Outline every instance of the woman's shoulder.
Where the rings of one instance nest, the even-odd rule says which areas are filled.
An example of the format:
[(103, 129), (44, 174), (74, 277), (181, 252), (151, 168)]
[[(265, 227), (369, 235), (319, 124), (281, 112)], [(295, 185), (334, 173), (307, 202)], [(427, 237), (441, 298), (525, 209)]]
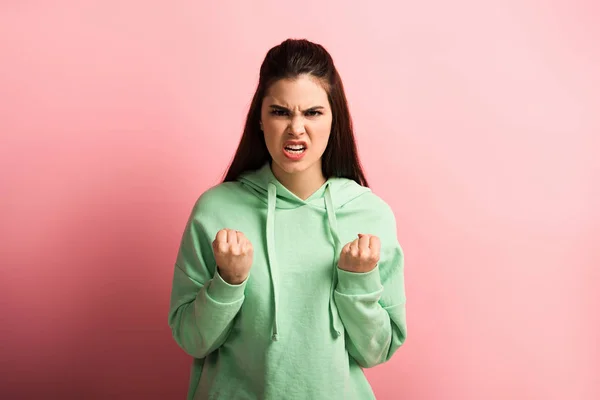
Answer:
[(233, 204), (238, 203), (243, 191), (239, 182), (222, 182), (207, 189), (199, 195), (194, 205), (194, 212), (199, 213), (210, 213), (214, 211), (220, 211)]
[(368, 190), (363, 193), (344, 206), (345, 208), (359, 210), (362, 212), (366, 212), (373, 215), (382, 218), (394, 218), (394, 212), (390, 204), (379, 195), (372, 190)]

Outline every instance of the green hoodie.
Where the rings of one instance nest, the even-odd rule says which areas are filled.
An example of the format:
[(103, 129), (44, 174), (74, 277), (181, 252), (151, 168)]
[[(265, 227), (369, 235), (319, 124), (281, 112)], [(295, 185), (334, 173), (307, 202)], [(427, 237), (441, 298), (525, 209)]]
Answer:
[[(238, 181), (219, 184), (202, 194), (196, 203), (184, 231), (174, 270), (169, 319), (174, 339), (183, 350), (193, 357), (188, 399), (275, 399), (346, 400), (375, 398), (362, 369), (386, 362), (406, 339), (406, 330), (403, 252), (397, 240), (394, 214), (388, 205), (368, 189), (346, 178), (331, 178), (308, 199), (302, 200), (287, 189), (274, 176), (268, 163), (262, 169), (244, 174)], [(228, 285), (218, 274), (211, 245), (217, 232), (225, 227), (243, 232), (253, 245), (254, 259), (249, 277), (240, 285)], [(356, 239), (359, 233), (377, 235), (381, 242), (380, 263), (369, 273), (350, 273), (336, 267), (343, 245)]]

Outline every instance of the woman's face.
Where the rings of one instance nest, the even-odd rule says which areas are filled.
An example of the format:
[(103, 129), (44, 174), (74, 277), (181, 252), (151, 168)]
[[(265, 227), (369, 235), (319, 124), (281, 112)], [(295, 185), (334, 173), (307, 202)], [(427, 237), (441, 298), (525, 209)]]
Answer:
[(317, 79), (308, 75), (302, 75), (295, 79), (281, 79), (270, 86), (263, 101), (261, 111), (261, 123), (267, 148), (273, 160), (272, 168), (274, 172), (278, 172), (286, 174), (294, 174), (310, 172), (310, 176), (318, 176), (322, 179), (321, 166), (321, 158), (326, 148), (330, 136), (332, 121), (332, 113), (326, 92)]

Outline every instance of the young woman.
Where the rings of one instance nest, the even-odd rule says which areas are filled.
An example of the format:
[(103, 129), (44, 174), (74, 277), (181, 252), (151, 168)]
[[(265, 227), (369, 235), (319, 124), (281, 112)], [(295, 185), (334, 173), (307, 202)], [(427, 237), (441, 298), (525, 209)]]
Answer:
[(386, 362), (405, 341), (406, 331), (403, 252), (397, 240), (394, 214), (388, 205), (369, 189), (358, 158), (349, 111), (340, 77), (328, 52), (320, 45), (304, 40), (287, 40), (268, 51), (260, 70), (259, 84), (251, 104), (241, 142), (223, 182), (202, 194), (196, 203), (184, 231), (174, 270), (169, 322), (175, 340), (182, 349), (194, 358), (187, 399), (345, 399), (374, 399), (373, 392), (362, 370)]

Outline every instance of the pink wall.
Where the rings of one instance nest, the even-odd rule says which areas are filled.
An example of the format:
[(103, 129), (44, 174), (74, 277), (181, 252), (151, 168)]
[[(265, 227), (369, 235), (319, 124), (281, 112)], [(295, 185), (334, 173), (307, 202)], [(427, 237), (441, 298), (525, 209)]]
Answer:
[(198, 195), (217, 181), (234, 151), (265, 50), (287, 37), (308, 37), (330, 48), (344, 79), (356, 123), (360, 148), (373, 188), (395, 208), (407, 261), (409, 341), (391, 362), (367, 373), (380, 399), (600, 399), (599, 311), (600, 151), (600, 6), (591, 0), (481, 2), (472, 0), (384, 3), (335, 1), (263, 2), (65, 1), (3, 1), (0, 10), (0, 398), (12, 398), (161, 399), (183, 398), (187, 385), (189, 359), (175, 346), (166, 323), (173, 260), (188, 211)]

